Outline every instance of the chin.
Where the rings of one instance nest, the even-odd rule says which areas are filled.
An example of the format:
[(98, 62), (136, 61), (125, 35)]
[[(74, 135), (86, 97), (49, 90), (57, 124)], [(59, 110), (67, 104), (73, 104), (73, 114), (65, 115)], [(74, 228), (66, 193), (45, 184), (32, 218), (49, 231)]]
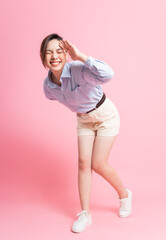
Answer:
[(63, 69), (63, 67), (51, 67), (50, 70), (55, 71), (59, 71)]

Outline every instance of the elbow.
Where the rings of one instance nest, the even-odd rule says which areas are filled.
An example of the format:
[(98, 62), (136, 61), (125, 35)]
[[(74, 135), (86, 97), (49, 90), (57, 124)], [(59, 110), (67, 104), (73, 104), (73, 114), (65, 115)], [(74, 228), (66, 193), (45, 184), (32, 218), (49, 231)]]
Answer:
[(104, 75), (103, 73), (102, 79), (107, 82), (113, 78), (115, 74), (114, 73), (114, 72), (110, 67), (109, 70), (106, 71)]
[(114, 77), (115, 74), (111, 67), (108, 66), (108, 64), (106, 69), (105, 74), (102, 74), (106, 76), (105, 77), (103, 76), (105, 79), (105, 80), (109, 81), (110, 80)]
[(106, 83), (110, 81), (114, 76), (115, 75), (113, 70), (111, 68), (108, 73), (107, 71), (107, 74), (104, 79), (103, 82), (104, 83)]
[(115, 74), (113, 70), (111, 68), (108, 75), (109, 80), (110, 79), (112, 79), (113, 78)]

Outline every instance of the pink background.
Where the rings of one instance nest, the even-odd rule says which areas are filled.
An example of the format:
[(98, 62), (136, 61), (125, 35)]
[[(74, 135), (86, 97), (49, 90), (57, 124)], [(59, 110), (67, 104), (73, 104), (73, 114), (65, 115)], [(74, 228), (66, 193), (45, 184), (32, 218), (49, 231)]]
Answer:
[[(0, 178), (0, 240), (29, 239), (33, 240), (58, 239), (64, 240), (68, 239), (128, 239), (166, 239), (165, 227), (166, 197), (165, 186), (166, 176), (165, 172), (166, 162), (165, 144), (166, 128), (166, 100), (165, 93), (166, 85), (165, 81), (166, 45), (165, 22), (166, 2), (162, 0), (122, 0), (82, 1), (74, 0), (68, 1), (42, 0), (38, 1), (2, 0), (0, 17), (1, 33), (1, 113), (0, 124), (1, 136), (0, 149), (1, 155)], [(115, 72), (114, 78), (102, 88), (118, 109), (121, 119), (121, 125), (120, 132), (110, 155), (109, 162), (119, 173), (125, 185), (133, 191), (133, 213), (128, 219), (122, 219), (117, 216), (119, 203), (117, 194), (111, 186), (97, 174), (93, 173), (93, 186), (91, 198), (91, 207), (93, 223), (84, 233), (76, 235), (69, 231), (76, 214), (80, 211), (77, 184), (77, 148), (76, 119), (75, 114), (59, 103), (45, 99), (43, 91), (43, 81), (47, 73), (41, 63), (39, 56), (40, 43), (45, 36), (54, 32), (58, 33), (73, 43), (84, 53), (109, 63)]]

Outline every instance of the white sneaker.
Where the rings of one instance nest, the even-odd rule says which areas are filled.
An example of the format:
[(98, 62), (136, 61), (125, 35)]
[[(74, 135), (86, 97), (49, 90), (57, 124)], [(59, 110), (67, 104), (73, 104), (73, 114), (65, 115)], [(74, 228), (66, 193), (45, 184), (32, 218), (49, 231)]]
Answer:
[(89, 215), (88, 212), (86, 210), (82, 210), (82, 212), (78, 213), (77, 216), (79, 216), (77, 220), (73, 223), (72, 230), (73, 232), (78, 233), (79, 233), (85, 230), (87, 226), (91, 224), (92, 223), (91, 212)]
[(128, 196), (127, 198), (123, 198), (119, 199), (120, 201), (119, 216), (120, 217), (127, 217), (131, 214), (132, 206), (132, 192), (126, 188), (127, 192), (128, 192)]

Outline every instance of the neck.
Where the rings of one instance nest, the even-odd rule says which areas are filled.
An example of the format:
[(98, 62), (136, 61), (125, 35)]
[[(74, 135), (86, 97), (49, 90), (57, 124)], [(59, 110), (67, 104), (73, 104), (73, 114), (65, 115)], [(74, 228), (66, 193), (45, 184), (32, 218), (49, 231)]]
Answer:
[(53, 79), (59, 82), (60, 81), (61, 73), (62, 72), (53, 72), (52, 70), (52, 75)]
[(60, 78), (61, 74), (57, 75), (56, 73), (56, 76), (54, 72), (51, 72), (51, 77), (52, 81), (56, 84), (61, 85)]

